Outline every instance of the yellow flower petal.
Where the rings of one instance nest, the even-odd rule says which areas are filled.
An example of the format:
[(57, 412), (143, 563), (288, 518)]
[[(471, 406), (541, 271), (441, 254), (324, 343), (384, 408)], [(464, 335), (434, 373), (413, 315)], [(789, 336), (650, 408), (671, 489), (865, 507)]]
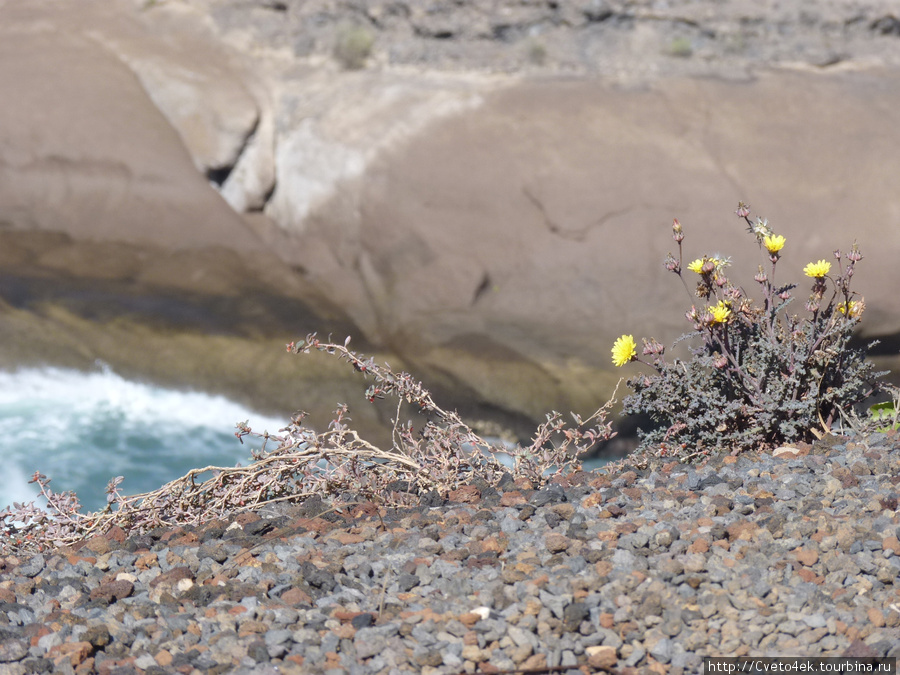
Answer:
[(784, 236), (778, 235), (769, 235), (764, 237), (763, 242), (764, 245), (770, 254), (778, 253), (783, 247), (786, 241)]
[(710, 307), (710, 312), (712, 315), (714, 323), (724, 323), (731, 314), (731, 311), (725, 302), (720, 301), (714, 306)]
[(804, 267), (803, 271), (805, 275), (814, 278), (821, 278), (828, 274), (831, 267), (831, 263), (823, 259), (822, 259), (814, 263), (810, 263)]
[(700, 274), (704, 263), (704, 259), (696, 259), (687, 266), (688, 270)]
[(612, 348), (612, 362), (616, 367), (620, 367), (633, 360), (636, 356), (636, 344), (632, 335), (624, 335), (616, 340)]

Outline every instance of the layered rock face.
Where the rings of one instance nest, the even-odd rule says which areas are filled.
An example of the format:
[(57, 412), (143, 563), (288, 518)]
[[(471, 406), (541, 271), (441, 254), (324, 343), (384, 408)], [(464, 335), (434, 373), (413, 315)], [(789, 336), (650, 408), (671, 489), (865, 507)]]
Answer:
[[(761, 3), (465, 2), (444, 3), (194, 0), (160, 2), (35, 0), (0, 4), (0, 223), (5, 331), (35, 319), (47, 334), (78, 321), (81, 356), (118, 361), (145, 375), (267, 399), (298, 395), (280, 407), (309, 406), (308, 388), (317, 387), (325, 409), (350, 386), (333, 371), (290, 371), (307, 396), (286, 383), (272, 391), (272, 377), (284, 377), (282, 360), (259, 366), (258, 341), (283, 342), (311, 330), (346, 335), (422, 376), (461, 409), (523, 428), (552, 408), (588, 412), (606, 400), (619, 378), (608, 360), (612, 339), (625, 332), (670, 343), (689, 327), (682, 318), (690, 303), (677, 279), (663, 269), (673, 216), (685, 225), (688, 257), (717, 252), (734, 257), (734, 276), (749, 286), (760, 255), (732, 210), (741, 198), (788, 240), (779, 270), (802, 284), (801, 267), (857, 240), (864, 255), (857, 288), (866, 296), (865, 337), (882, 337), (889, 354), (900, 331), (900, 299), (896, 296), (900, 168), (894, 149), (900, 137), (900, 23), (887, 3), (812, 2), (800, 7)], [(208, 332), (210, 325), (236, 342), (226, 349), (185, 348), (195, 368), (165, 367), (120, 346), (151, 326), (155, 346), (168, 336)], [(128, 319), (116, 350), (97, 336)], [(8, 361), (50, 357), (18, 347)]]

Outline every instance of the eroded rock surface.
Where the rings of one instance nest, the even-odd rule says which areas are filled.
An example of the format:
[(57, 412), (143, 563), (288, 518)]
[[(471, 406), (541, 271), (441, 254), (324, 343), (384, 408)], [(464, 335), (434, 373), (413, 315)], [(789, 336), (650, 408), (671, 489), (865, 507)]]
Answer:
[[(0, 204), (3, 319), (11, 335), (26, 311), (45, 320), (55, 308), (107, 327), (121, 312), (132, 322), (159, 327), (160, 304), (134, 298), (189, 298), (186, 323), (165, 330), (203, 332), (211, 306), (220, 327), (230, 318), (237, 334), (292, 339), (308, 328), (356, 335), (359, 342), (395, 356), (446, 394), (449, 404), (514, 421), (540, 420), (549, 408), (587, 411), (605, 401), (620, 374), (609, 365), (609, 345), (623, 331), (671, 341), (683, 332), (684, 290), (662, 267), (673, 216), (687, 228), (686, 256), (718, 252), (735, 257), (734, 274), (750, 283), (757, 256), (732, 210), (742, 198), (788, 239), (780, 270), (801, 282), (801, 267), (857, 240), (864, 254), (858, 286), (867, 299), (866, 337), (883, 336), (891, 354), (900, 330), (896, 272), (898, 189), (900, 22), (891, 2), (713, 3), (584, 0), (572, 3), (259, 1), (232, 0), (0, 2)], [(219, 378), (221, 360), (208, 361), (203, 387), (233, 387), (239, 372), (261, 390), (271, 373), (249, 364)], [(59, 291), (100, 285), (96, 310)], [(98, 334), (84, 331), (84, 353), (110, 357)], [(136, 370), (164, 379), (176, 372), (143, 365)], [(16, 362), (25, 352), (7, 345), (5, 361)]]

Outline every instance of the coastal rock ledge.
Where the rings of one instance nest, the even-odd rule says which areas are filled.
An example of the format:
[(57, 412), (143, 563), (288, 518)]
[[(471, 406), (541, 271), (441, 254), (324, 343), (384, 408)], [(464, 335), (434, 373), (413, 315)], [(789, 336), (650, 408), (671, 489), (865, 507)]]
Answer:
[[(323, 416), (337, 401), (362, 401), (347, 376), (262, 355), (311, 331), (339, 336), (411, 370), (446, 397), (446, 405), (525, 431), (552, 408), (588, 413), (607, 400), (618, 378), (607, 359), (611, 342), (623, 332), (673, 342), (683, 331), (684, 291), (662, 267), (673, 216), (685, 224), (687, 255), (734, 255), (734, 276), (750, 280), (757, 254), (732, 211), (739, 198), (747, 200), (788, 240), (782, 265), (799, 281), (801, 266), (857, 241), (864, 255), (857, 286), (868, 302), (861, 339), (881, 338), (879, 358), (891, 368), (900, 342), (900, 271), (894, 261), (900, 245), (900, 25), (893, 2), (715, 3), (586, 0), (572, 3), (466, 2), (375, 2), (232, 0), (31, 0), (0, 2), (0, 328), (0, 366), (53, 361), (85, 367), (98, 358), (127, 373), (186, 386), (203, 386), (284, 413), (301, 406)], [(391, 414), (360, 411), (356, 420), (375, 429)]]

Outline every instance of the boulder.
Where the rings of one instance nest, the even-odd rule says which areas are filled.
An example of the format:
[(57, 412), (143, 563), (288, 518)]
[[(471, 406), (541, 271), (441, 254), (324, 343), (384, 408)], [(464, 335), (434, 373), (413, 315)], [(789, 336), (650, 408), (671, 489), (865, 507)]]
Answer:
[[(221, 184), (228, 176), (261, 124), (262, 111), (251, 91), (250, 78), (241, 72), (240, 62), (211, 35), (195, 12), (176, 6), (172, 12), (138, 14), (139, 21), (128, 21), (121, 14), (119, 21), (100, 21), (96, 39), (134, 72), (150, 99), (178, 133), (198, 169), (215, 183)], [(271, 189), (271, 184), (260, 186), (261, 194)], [(91, 30), (97, 31), (98, 23), (91, 21)]]
[(731, 274), (752, 292), (752, 277), (763, 256), (733, 210), (744, 199), (788, 240), (779, 267), (780, 280), (798, 282), (801, 304), (807, 288), (802, 266), (858, 242), (865, 257), (853, 282), (868, 302), (863, 334), (891, 338), (900, 331), (900, 299), (892, 290), (900, 280), (891, 260), (900, 243), (900, 234), (893, 224), (900, 210), (900, 161), (892, 150), (900, 129), (897, 72), (880, 70), (826, 73), (783, 69), (761, 73), (750, 81), (671, 79), (638, 89), (617, 88), (592, 79), (519, 82), (481, 96), (482, 104), (435, 121), (417, 134), (371, 158), (362, 178), (342, 182), (339, 191), (300, 222), (282, 221), (299, 243), (296, 258), (376, 341), (394, 346), (426, 372), (457, 378), (485, 398), (535, 417), (550, 405), (586, 411), (610, 392), (619, 375), (636, 373), (637, 365), (617, 371), (611, 366), (609, 349), (622, 333), (656, 337), (668, 345), (691, 327), (683, 318), (692, 301), (679, 281), (662, 264), (667, 251), (677, 252), (670, 232), (674, 216), (685, 226), (685, 261), (716, 252), (735, 258)]
[(255, 104), (238, 79), (231, 77), (212, 47), (203, 48), (202, 33), (154, 32), (140, 22), (140, 16), (123, 4), (89, 1), (76, 5), (51, 0), (0, 6), (0, 87), (5, 101), (0, 117), (0, 220), (16, 228), (60, 229), (82, 238), (136, 241), (174, 247), (187, 247), (226, 243), (235, 248), (258, 247), (258, 240), (241, 219), (210, 186), (204, 173), (214, 174), (234, 164), (260, 118)]

